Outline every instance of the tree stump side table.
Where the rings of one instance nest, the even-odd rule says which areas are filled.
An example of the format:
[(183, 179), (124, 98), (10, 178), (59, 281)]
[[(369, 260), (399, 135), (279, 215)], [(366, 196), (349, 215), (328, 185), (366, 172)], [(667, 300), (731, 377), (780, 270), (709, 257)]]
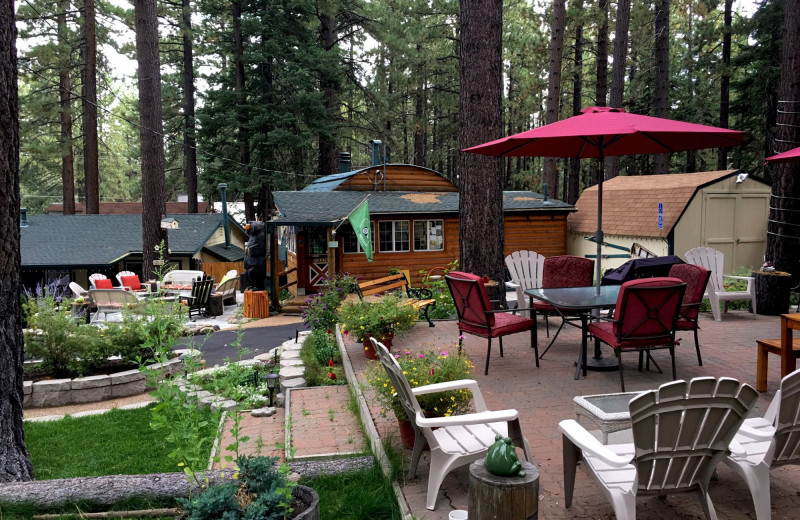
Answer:
[(790, 273), (779, 271), (753, 271), (751, 275), (754, 277), (757, 309), (758, 314), (769, 315), (780, 315), (788, 312), (790, 301), (790, 293), (792, 286), (792, 278)]
[(491, 474), (486, 468), (484, 459), (479, 459), (471, 464), (469, 468), (470, 478), (468, 513), (470, 520), (492, 520), (496, 519), (513, 520), (532, 520), (538, 518), (539, 472), (536, 466), (526, 461), (520, 461), (526, 473), (525, 477), (504, 477)]

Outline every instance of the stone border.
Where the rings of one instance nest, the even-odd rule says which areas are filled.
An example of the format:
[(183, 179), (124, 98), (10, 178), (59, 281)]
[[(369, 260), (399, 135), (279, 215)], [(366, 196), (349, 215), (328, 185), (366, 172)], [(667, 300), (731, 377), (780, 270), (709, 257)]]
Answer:
[[(65, 379), (45, 380), (36, 382), (30, 381), (23, 381), (23, 408), (41, 408), (54, 407), (95, 402), (116, 398), (127, 397), (144, 393), (147, 389), (145, 374), (138, 369), (133, 369), (111, 374), (93, 376), (71, 379)], [(175, 350), (179, 356), (164, 363), (155, 363), (147, 366), (152, 369), (161, 370), (167, 375), (175, 374), (184, 368), (183, 358), (192, 353), (191, 349)]]

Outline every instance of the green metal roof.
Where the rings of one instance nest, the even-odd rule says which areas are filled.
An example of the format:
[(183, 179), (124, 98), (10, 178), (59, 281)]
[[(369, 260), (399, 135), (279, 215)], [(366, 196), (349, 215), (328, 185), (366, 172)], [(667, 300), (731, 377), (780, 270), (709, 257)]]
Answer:
[[(27, 217), (28, 226), (21, 228), (21, 245), (22, 267), (95, 266), (105, 266), (110, 265), (129, 255), (142, 253), (141, 215), (31, 215)], [(171, 214), (167, 216), (179, 221), (179, 230), (168, 230), (169, 246), (172, 256), (191, 256), (200, 251), (218, 228), (222, 225), (222, 215), (217, 213)], [(230, 221), (240, 228), (230, 217)]]
[[(458, 215), (459, 201), (457, 192), (401, 192), (329, 191), (325, 192), (305, 191), (281, 191), (273, 193), (275, 203), (281, 214), (275, 220), (278, 225), (321, 225), (339, 221), (345, 217), (369, 195), (370, 214), (384, 216), (405, 214), (450, 215)], [(542, 194), (528, 191), (505, 191), (503, 199), (504, 213), (559, 213), (576, 211), (573, 206), (552, 198), (544, 202)]]

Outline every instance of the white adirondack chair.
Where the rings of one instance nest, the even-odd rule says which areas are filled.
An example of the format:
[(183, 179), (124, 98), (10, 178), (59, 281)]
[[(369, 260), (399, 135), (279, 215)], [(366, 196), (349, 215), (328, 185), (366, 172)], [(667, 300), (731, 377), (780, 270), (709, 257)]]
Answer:
[[(512, 281), (505, 284), (509, 288), (514, 288), (516, 292), (517, 302), (517, 307), (527, 307), (524, 291), (533, 288), (541, 287), (542, 276), (544, 261), (545, 257), (533, 251), (523, 250), (513, 252), (513, 253), (505, 257), (505, 264), (509, 271)], [(530, 317), (530, 311), (521, 311), (519, 315)]]
[(763, 418), (759, 417), (746, 419), (730, 446), (731, 454), (725, 458), (724, 462), (743, 478), (749, 487), (753, 499), (757, 520), (769, 520), (771, 516), (770, 481), (769, 469), (782, 465), (800, 463), (800, 369), (784, 377), (778, 390)]
[(732, 439), (757, 400), (759, 394), (751, 387), (729, 378), (702, 377), (689, 381), (674, 381), (632, 399), (629, 406), (632, 423), (633, 444), (604, 445), (573, 419), (558, 423), (563, 436), (565, 506), (571, 507), (577, 463), (582, 452), (584, 466), (598, 484), (612, 505), (618, 519), (636, 520), (636, 497), (682, 493), (697, 493), (707, 519), (716, 520), (717, 516), (708, 493), (708, 485), (715, 468), (724, 456)]
[(85, 289), (79, 284), (75, 282), (70, 282), (69, 287), (76, 298), (80, 297), (84, 297), (88, 294), (86, 289)]
[[(754, 277), (724, 275), (724, 255), (720, 251), (707, 247), (696, 247), (686, 252), (685, 256), (687, 261), (692, 264), (699, 265), (711, 272), (705, 295), (709, 300), (715, 321), (721, 321), (719, 304), (723, 301), (726, 313), (728, 309), (728, 301), (750, 300), (754, 320), (757, 313)], [(723, 282), (725, 278), (747, 281), (747, 288), (743, 291), (726, 291)]]
[[(477, 382), (473, 380), (460, 380), (411, 388), (400, 366), (384, 345), (371, 338), (372, 343), (406, 413), (410, 419), (415, 432), (415, 439), (410, 469), (411, 478), (415, 477), (419, 459), (426, 441), (430, 447), (431, 459), (427, 490), (426, 508), (434, 511), (439, 489), (444, 478), (450, 471), (484, 457), (489, 448), (495, 441), (495, 436), (510, 437), (518, 447), (522, 448), (526, 460), (531, 462), (531, 452), (527, 441), (522, 434), (517, 410), (488, 411)], [(427, 418), (423, 415), (415, 396), (424, 394), (463, 389), (471, 390), (477, 413), (437, 418)]]
[(99, 279), (107, 279), (107, 276), (99, 273), (95, 273), (89, 276), (89, 278), (90, 288), (94, 289), (95, 287), (95, 281)]
[(116, 278), (118, 280), (119, 284), (122, 287), (124, 285), (122, 281), (122, 277), (125, 276), (136, 276), (135, 272), (129, 271), (119, 271), (121, 272), (117, 273)]

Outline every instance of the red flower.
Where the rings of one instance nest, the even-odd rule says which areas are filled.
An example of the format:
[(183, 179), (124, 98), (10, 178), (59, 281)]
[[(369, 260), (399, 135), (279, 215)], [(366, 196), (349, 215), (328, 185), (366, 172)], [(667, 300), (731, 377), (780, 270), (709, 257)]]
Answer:
[(331, 358), (328, 363), (329, 368), (334, 366), (334, 362)]
[(328, 371), (327, 376), (332, 380), (337, 380), (337, 377), (335, 373), (329, 372)]
[(332, 334), (332, 330), (329, 328), (328, 327), (327, 332), (328, 334)]

